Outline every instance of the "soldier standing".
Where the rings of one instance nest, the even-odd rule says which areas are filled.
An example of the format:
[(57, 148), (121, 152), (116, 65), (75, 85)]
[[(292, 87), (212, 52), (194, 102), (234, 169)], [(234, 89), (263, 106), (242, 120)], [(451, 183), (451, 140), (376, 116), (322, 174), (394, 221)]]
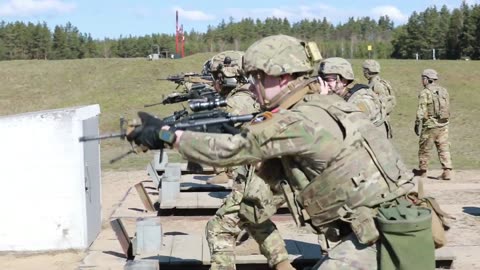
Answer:
[(437, 84), (438, 76), (437, 72), (432, 69), (425, 69), (421, 76), (424, 89), (420, 91), (414, 131), (415, 129), (416, 136), (420, 136), (419, 143), (419, 169), (415, 172), (424, 178), (427, 174), (428, 164), (433, 144), (435, 144), (443, 171), (438, 178), (442, 180), (451, 180), (452, 164), (450, 150), (450, 144), (448, 138), (448, 127), (450, 115), (449, 102), (449, 95), (447, 90), (443, 87)]
[[(258, 116), (242, 134), (235, 135), (202, 133), (187, 131), (169, 131), (167, 127), (154, 126), (148, 119), (142, 119), (145, 124), (128, 134), (127, 139), (152, 150), (165, 146), (161, 138), (167, 138), (185, 159), (216, 166), (229, 166), (261, 163), (256, 173), (274, 189), (282, 190), (297, 224), (307, 223), (327, 238), (323, 250), (327, 253), (313, 269), (377, 269), (377, 257), (378, 233), (373, 219), (377, 208), (384, 203), (394, 202), (412, 188), (412, 175), (408, 173), (401, 159), (389, 141), (379, 133), (361, 111), (335, 95), (304, 95), (313, 90), (319, 92), (317, 80), (304, 76), (314, 69), (310, 59), (312, 53), (303, 42), (287, 36), (270, 36), (257, 41), (247, 49), (244, 59), (244, 69), (252, 77), (259, 101), (264, 109), (273, 110)], [(428, 238), (428, 228), (431, 224), (431, 215), (425, 217), (427, 238), (416, 238), (409, 235), (395, 235), (399, 239), (411, 241), (411, 245), (405, 248), (410, 252), (427, 254), (402, 260), (401, 264), (414, 264), (417, 269), (434, 269), (434, 250), (431, 232)], [(409, 208), (407, 218), (417, 217), (417, 210)], [(330, 241), (339, 241), (338, 245), (329, 246)], [(401, 263), (393, 258), (395, 264)], [(389, 255), (382, 252), (381, 256)]]
[(385, 115), (385, 122), (389, 138), (392, 138), (392, 131), (390, 123), (390, 116), (393, 110), (396, 105), (396, 99), (393, 88), (389, 82), (380, 77), (380, 64), (376, 61), (372, 59), (367, 59), (369, 60), (365, 60), (362, 66), (363, 68), (363, 73), (364, 77), (368, 80), (368, 85), (372, 90), (373, 92), (377, 94), (380, 100), (383, 107), (382, 111)]
[(388, 128), (385, 128), (386, 124), (386, 116), (379, 97), (366, 85), (355, 82), (353, 70), (351, 64), (346, 59), (337, 57), (323, 59), (318, 70), (321, 84), (328, 88), (330, 92), (332, 92), (338, 95), (348, 102), (354, 104), (369, 117), (370, 121), (381, 130), (385, 132), (385, 136), (389, 138), (388, 133)]

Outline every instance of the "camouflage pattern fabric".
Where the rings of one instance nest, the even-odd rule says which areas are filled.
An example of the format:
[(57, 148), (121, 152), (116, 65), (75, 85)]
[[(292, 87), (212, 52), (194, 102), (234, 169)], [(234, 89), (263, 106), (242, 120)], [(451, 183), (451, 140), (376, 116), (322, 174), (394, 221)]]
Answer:
[(227, 270), (235, 269), (235, 255), (234, 251), (236, 238), (240, 232), (238, 212), (240, 203), (243, 197), (243, 193), (236, 190), (233, 190), (227, 197), (213, 218), (208, 221), (206, 228), (206, 238), (209, 246), (211, 258), (211, 270), (218, 270), (222, 269)]
[[(386, 115), (384, 109), (380, 100), (378, 96), (369, 88), (363, 88), (351, 94), (346, 101), (357, 106), (361, 111), (365, 113), (373, 124), (378, 127), (381, 127), (382, 131), (384, 128), (386, 133), (387, 129), (385, 127)], [(353, 82), (347, 86), (347, 89), (352, 87), (357, 83)], [(348, 95), (348, 92), (345, 93)]]
[(448, 129), (449, 119), (447, 118), (440, 119), (435, 117), (435, 111), (433, 98), (433, 93), (439, 86), (435, 84), (429, 84), (419, 94), (419, 100), (417, 112), (416, 121), (422, 123), (421, 132), (419, 142), (419, 150), (418, 154), (419, 158), (419, 170), (427, 170), (431, 151), (435, 143), (441, 164), (443, 169), (452, 169), (452, 164), (450, 150), (450, 144), (448, 138)]
[[(274, 209), (273, 213), (263, 222), (259, 224), (253, 223), (244, 218), (241, 218), (239, 214), (240, 206), (244, 198), (244, 192), (251, 190), (259, 191), (262, 195), (269, 192), (269, 185), (263, 184), (263, 180), (255, 175), (246, 182), (248, 170), (243, 165), (232, 169), (236, 179), (235, 189), (229, 194), (222, 205), (218, 210), (213, 218), (207, 223), (206, 232), (207, 241), (209, 245), (211, 256), (211, 269), (235, 269), (235, 240), (240, 232), (240, 228), (246, 229), (249, 234), (259, 244), (261, 253), (266, 257), (270, 266), (273, 266), (283, 261), (288, 259), (288, 254), (285, 248), (284, 242), (274, 224), (268, 218), (275, 213), (278, 205), (284, 202), (277, 195), (271, 204), (266, 197), (265, 199), (267, 204), (259, 206), (263, 209)], [(233, 114), (247, 114), (259, 112), (260, 108), (253, 93), (249, 90), (249, 85), (245, 85), (230, 92), (226, 99), (228, 105), (223, 109)], [(248, 190), (245, 189), (247, 184)]]
[(284, 35), (276, 35), (263, 38), (251, 45), (244, 55), (244, 64), (243, 68), (247, 73), (256, 71), (260, 69), (270, 76), (279, 76), (284, 74), (303, 73), (309, 73), (313, 71), (313, 68), (309, 58), (306, 56), (305, 49), (305, 43), (296, 38)]
[(319, 71), (318, 70), (320, 76), (331, 74), (337, 74), (341, 76), (345, 79), (351, 81), (355, 80), (354, 79), (354, 75), (353, 70), (351, 65), (346, 59), (338, 57), (333, 57), (322, 60), (320, 64)]
[[(387, 181), (377, 168), (377, 161), (389, 176), (389, 170), (397, 170), (398, 165), (402, 161), (385, 159), (390, 154), (396, 154), (395, 150), (388, 140), (379, 136), (374, 138), (385, 152), (378, 156), (379, 160), (369, 157), (370, 153), (358, 139), (345, 141), (343, 132), (332, 115), (314, 104), (321, 102), (341, 105), (357, 117), (366, 132), (374, 129), (365, 116), (354, 107), (346, 103), (340, 97), (333, 95), (325, 96), (313, 95), (319, 98), (311, 100), (305, 99), (302, 104), (312, 104), (308, 106), (296, 106), (290, 110), (283, 110), (269, 118), (257, 124), (253, 124), (247, 127), (248, 133), (235, 135), (199, 133), (187, 131), (183, 133), (179, 146), (179, 152), (185, 159), (216, 166), (229, 166), (251, 164), (279, 157), (291, 159), (305, 175), (308, 180), (313, 181), (320, 185), (322, 177), (329, 181), (328, 186), (332, 186), (335, 181), (342, 185), (343, 191), (330, 193), (319, 202), (313, 190), (305, 195), (300, 203), (306, 205), (309, 198), (312, 203), (311, 207), (317, 205), (326, 211), (332, 208), (336, 209), (346, 195), (349, 200), (360, 200), (362, 205), (369, 207), (375, 207), (375, 199), (379, 202), (388, 198), (395, 198), (404, 194), (394, 190), (390, 193), (387, 189), (396, 187), (393, 181), (387, 185)], [(352, 257), (362, 257), (362, 248), (352, 248), (347, 244), (348, 238), (343, 240), (336, 249), (331, 250), (336, 260), (342, 261), (354, 268), (357, 262), (348, 260)], [(359, 131), (354, 125), (344, 127), (347, 133), (358, 138)], [(363, 186), (360, 193), (354, 183)], [(362, 153), (362, 158), (355, 158), (357, 153)], [(286, 174), (288, 180), (296, 181)], [(339, 116), (348, 114), (339, 111)], [(309, 212), (310, 217), (314, 217), (314, 212)], [(292, 185), (296, 188), (304, 189), (304, 187)], [(351, 177), (352, 172), (358, 176)], [(355, 168), (354, 173), (349, 168)], [(369, 169), (364, 171), (364, 166)], [(320, 219), (317, 224), (322, 224)], [(411, 178), (404, 180), (409, 182)], [(356, 174), (360, 170), (361, 174)], [(338, 195), (341, 199), (337, 200)]]
[[(222, 205), (217, 211), (214, 217), (207, 223), (206, 232), (207, 241), (209, 245), (211, 256), (211, 269), (235, 269), (235, 240), (240, 232), (240, 228), (246, 229), (249, 234), (259, 245), (261, 253), (267, 258), (268, 264), (272, 267), (279, 263), (288, 259), (288, 253), (286, 250), (284, 242), (274, 223), (268, 219), (261, 223), (253, 223), (242, 217), (239, 212), (244, 196), (246, 185), (250, 189), (258, 191), (260, 189), (269, 188), (265, 185), (262, 186), (263, 180), (255, 175), (246, 184), (244, 181), (238, 182), (234, 190), (229, 194)], [(277, 196), (275, 202), (270, 205), (265, 205), (266, 208), (274, 206), (275, 210), (270, 216), (274, 214), (279, 204), (284, 202)]]
[(385, 115), (385, 125), (389, 138), (393, 138), (392, 131), (390, 121), (390, 116), (394, 109), (396, 105), (396, 97), (394, 92), (389, 82), (388, 82), (383, 79), (378, 75), (372, 75), (369, 80), (369, 86), (372, 90), (372, 91), (378, 95), (383, 111)]
[[(242, 58), (244, 54), (245, 53), (241, 51), (237, 51), (229, 50), (230, 51), (225, 51), (218, 54), (214, 55), (210, 61), (210, 67), (211, 71), (216, 72), (219, 67), (220, 66), (224, 66), (224, 61), (225, 57), (229, 56), (230, 57), (232, 61), (230, 65), (230, 67), (237, 67), (242, 68)], [(229, 77), (232, 77), (239, 74), (238, 73), (234, 71), (238, 71), (238, 69), (229, 69), (230, 73), (234, 73), (236, 75), (230, 76), (226, 75)]]
[(245, 222), (256, 223), (262, 223), (271, 218), (275, 214), (277, 210), (285, 201), (283, 194), (280, 190), (273, 190), (269, 184), (264, 179), (260, 178), (256, 173), (251, 178), (247, 178), (246, 186), (244, 194), (244, 198), (240, 208), (240, 214)]
[(373, 91), (375, 93), (380, 97), (385, 96), (388, 94), (389, 94), (387, 89), (383, 83), (382, 84), (380, 76), (376, 75), (370, 77), (368, 85)]
[(429, 128), (442, 127), (448, 125), (450, 119), (441, 119), (444, 121), (440, 121), (440, 119), (434, 117), (435, 112), (433, 98), (433, 91), (440, 86), (433, 85), (429, 85), (420, 91), (418, 98), (418, 105), (416, 117), (416, 121), (422, 122), (423, 127)]
[(419, 159), (419, 170), (427, 170), (431, 152), (434, 144), (436, 146), (440, 162), (443, 169), (452, 169), (452, 164), (450, 150), (450, 144), (448, 138), (448, 126), (446, 126), (435, 128), (430, 128), (423, 126), (419, 141), (419, 149), (418, 153)]
[(227, 107), (221, 108), (230, 113), (238, 115), (256, 113), (260, 112), (260, 106), (256, 100), (256, 96), (249, 88), (251, 84), (247, 84), (233, 90), (226, 96)]

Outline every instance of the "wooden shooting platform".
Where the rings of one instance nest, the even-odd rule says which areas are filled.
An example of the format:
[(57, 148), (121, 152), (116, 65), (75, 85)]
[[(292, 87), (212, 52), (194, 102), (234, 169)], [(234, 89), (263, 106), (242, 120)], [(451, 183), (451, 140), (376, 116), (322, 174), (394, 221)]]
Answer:
[[(169, 215), (213, 215), (221, 205), (230, 192), (228, 189), (229, 184), (221, 185), (212, 185), (199, 189), (203, 192), (191, 192), (193, 188), (198, 190), (198, 186), (209, 184), (202, 184), (203, 180), (196, 180), (192, 179), (193, 175), (183, 175), (181, 179), (190, 179), (180, 183), (185, 185), (189, 192), (179, 192), (174, 200), (162, 200), (159, 195), (162, 190), (156, 190), (155, 185), (150, 181), (143, 181), (130, 188), (120, 202), (118, 207), (113, 213), (112, 218), (152, 216)], [(288, 213), (288, 207), (285, 205), (277, 211), (280, 213)], [(210, 191), (213, 186), (218, 186), (213, 189), (218, 190), (220, 186), (222, 191)]]
[[(193, 232), (187, 228), (186, 232), (170, 231), (163, 234), (161, 251), (154, 254), (141, 254), (130, 258), (129, 265), (146, 266), (151, 268), (132, 268), (135, 269), (154, 269), (159, 266), (161, 270), (170, 269), (209, 269), (210, 255), (206, 239), (203, 233)], [(275, 220), (285, 241), (290, 260), (297, 269), (314, 265), (321, 257), (320, 247), (318, 243), (318, 236), (310, 233), (295, 232), (290, 229), (286, 230), (286, 223), (291, 222), (287, 220)], [(127, 250), (128, 246), (115, 240), (113, 235), (102, 235), (92, 246), (83, 262), (83, 269), (96, 269), (95, 265), (106, 260), (110, 261), (110, 266), (114, 260), (119, 265), (126, 264), (126, 255), (119, 256)], [(255, 241), (251, 238), (235, 247), (237, 269), (269, 269), (265, 257), (261, 254)], [(435, 251), (436, 267), (443, 269), (449, 269), (456, 257), (451, 247), (445, 247)], [(129, 235), (133, 234), (133, 223), (130, 219), (121, 230), (129, 231)], [(166, 225), (169, 220), (161, 222)], [(193, 220), (189, 222), (203, 222)]]
[[(163, 235), (163, 247), (158, 254), (146, 254), (138, 255), (132, 260), (127, 263), (125, 253), (127, 249), (125, 238), (120, 242), (111, 228), (103, 230), (89, 250), (79, 269), (107, 269), (101, 266), (109, 265), (110, 269), (159, 269), (187, 269), (198, 270), (209, 269), (209, 253), (204, 234), (204, 228), (212, 214), (201, 216), (161, 216), (161, 220)], [(454, 261), (470, 258), (474, 260), (480, 250), (480, 237), (477, 232), (478, 217), (480, 217), (480, 204), (468, 204), (462, 201), (478, 195), (480, 191), (480, 179), (474, 183), (466, 183), (461, 179), (456, 182), (437, 182), (429, 179), (425, 185), (425, 189), (431, 194), (435, 195), (444, 210), (457, 219), (451, 222), (452, 227), (447, 233), (447, 246), (435, 251), (437, 268), (450, 269)], [(316, 235), (307, 233), (296, 228), (290, 216), (286, 215), (276, 215), (272, 218), (286, 241), (286, 246), (293, 264), (298, 269), (312, 265), (320, 258), (320, 253)], [(137, 193), (139, 188), (131, 187), (125, 195), (111, 218), (121, 217), (125, 226), (119, 229), (127, 231), (130, 236), (134, 236), (135, 228), (136, 217), (156, 216), (160, 214), (156, 211), (147, 211)], [(237, 269), (268, 269), (265, 258), (261, 255), (255, 242), (250, 239), (236, 247)], [(143, 181), (141, 186), (152, 201), (156, 201), (158, 192), (149, 181)], [(198, 203), (200, 193), (208, 196), (211, 192), (181, 192), (180, 194), (196, 194)], [(476, 267), (460, 269), (477, 269)], [(151, 268), (138, 268), (143, 266)], [(126, 268), (129, 264), (132, 268)]]
[[(198, 192), (223, 191), (232, 190), (233, 180), (231, 180), (225, 184), (210, 184), (206, 182), (210, 179), (216, 175), (212, 171), (208, 173), (197, 174), (189, 173), (183, 170), (180, 180), (180, 192)], [(155, 184), (161, 189), (162, 173), (164, 172), (155, 170), (153, 165), (151, 163), (147, 165), (147, 173), (152, 181), (152, 185), (155, 189)], [(182, 164), (182, 166), (186, 166), (186, 164)]]

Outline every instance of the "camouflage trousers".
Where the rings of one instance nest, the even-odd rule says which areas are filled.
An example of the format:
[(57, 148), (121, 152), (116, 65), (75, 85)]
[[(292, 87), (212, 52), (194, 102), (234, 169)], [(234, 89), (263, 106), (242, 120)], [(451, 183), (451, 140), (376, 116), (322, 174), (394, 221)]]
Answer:
[(313, 266), (312, 270), (345, 270), (360, 269), (377, 270), (377, 251), (378, 245), (376, 244), (368, 246), (364, 244), (359, 243), (356, 236), (352, 233), (351, 233), (338, 244), (329, 250), (327, 255)]
[(243, 184), (232, 191), (218, 210), (213, 218), (207, 223), (206, 230), (206, 236), (210, 251), (211, 257), (211, 270), (231, 270), (235, 269), (235, 253), (236, 239), (242, 229), (246, 229), (249, 234), (259, 245), (261, 253), (266, 257), (269, 264), (272, 267), (279, 263), (288, 259), (288, 253), (285, 247), (285, 244), (274, 223), (269, 219), (261, 223), (256, 223), (250, 222), (239, 215), (241, 204), (244, 197), (244, 192), (245, 184)]
[(438, 155), (442, 168), (443, 169), (452, 169), (452, 166), (450, 150), (450, 144), (448, 138), (448, 125), (443, 127), (431, 128), (422, 128), (422, 130), (419, 141), (419, 149), (418, 153), (419, 159), (419, 170), (427, 170), (430, 157), (430, 153), (435, 143), (437, 149)]

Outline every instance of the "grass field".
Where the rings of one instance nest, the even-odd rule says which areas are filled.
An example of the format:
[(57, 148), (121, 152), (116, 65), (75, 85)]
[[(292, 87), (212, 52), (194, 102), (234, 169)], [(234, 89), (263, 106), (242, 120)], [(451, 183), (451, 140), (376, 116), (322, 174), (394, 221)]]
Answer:
[[(181, 105), (161, 105), (145, 109), (142, 105), (160, 101), (163, 95), (174, 91), (175, 84), (168, 81), (159, 81), (158, 78), (165, 78), (169, 75), (191, 71), (200, 72), (203, 62), (214, 54), (198, 54), (177, 60), (163, 59), (156, 61), (147, 61), (143, 59), (94, 59), (51, 61), (0, 61), (0, 115), (4, 115), (82, 105), (97, 104), (101, 106), (100, 128), (102, 133), (118, 132), (119, 117), (124, 116), (130, 119), (136, 117), (136, 111), (144, 110), (164, 117), (174, 110), (181, 109)], [(382, 76), (391, 82), (397, 93), (398, 104), (392, 119), (394, 130), (394, 142), (409, 165), (415, 166), (417, 162), (418, 139), (413, 132), (413, 125), (417, 102), (417, 94), (421, 87), (420, 74), (424, 68), (434, 68), (439, 72), (440, 83), (449, 89), (451, 98), (452, 116), (450, 128), (453, 161), (455, 168), (480, 168), (480, 140), (476, 133), (480, 128), (477, 118), (480, 114), (480, 68), (480, 62), (472, 61), (425, 61), (403, 60), (379, 60), (382, 67)], [(119, 140), (113, 139), (101, 142), (102, 165), (104, 169), (143, 169), (150, 158), (151, 154), (133, 155), (111, 165), (107, 163), (110, 159), (129, 150), (129, 145)], [(361, 60), (352, 60), (359, 82), (365, 82), (361, 72)], [(432, 168), (438, 168), (438, 159), (433, 152)]]

